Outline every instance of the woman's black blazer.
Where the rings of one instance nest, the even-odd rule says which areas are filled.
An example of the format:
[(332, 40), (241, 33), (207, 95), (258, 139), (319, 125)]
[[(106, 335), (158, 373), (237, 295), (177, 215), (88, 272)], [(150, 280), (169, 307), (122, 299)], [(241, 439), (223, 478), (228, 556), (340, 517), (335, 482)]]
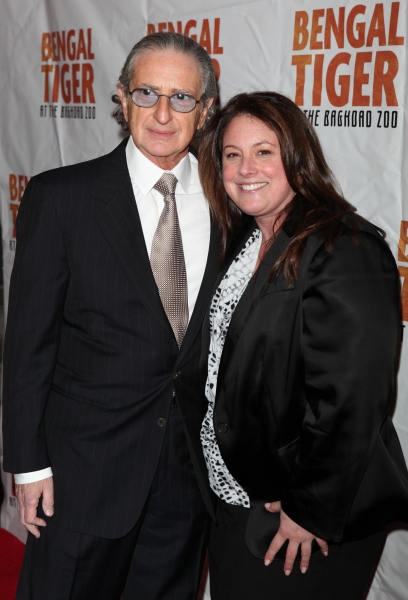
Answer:
[[(214, 416), (214, 426), (221, 453), (230, 472), (249, 494), (252, 507), (265, 501), (281, 500), (283, 509), (295, 522), (322, 538), (337, 541), (360, 538), (380, 530), (391, 521), (408, 520), (408, 474), (398, 439), (390, 417), (390, 408), (394, 399), (396, 366), (401, 336), (399, 281), (395, 261), (386, 243), (372, 224), (361, 222), (358, 243), (346, 232), (338, 238), (331, 252), (324, 248), (324, 230), (311, 235), (301, 260), (298, 280), (289, 286), (282, 274), (274, 282), (267, 281), (271, 268), (291, 240), (296, 219), (287, 221), (244, 293), (234, 313), (225, 342), (219, 371)], [(254, 222), (241, 242), (230, 249), (217, 285), (255, 227)], [(208, 348), (208, 318), (203, 345)], [(265, 520), (270, 515), (264, 510)]]

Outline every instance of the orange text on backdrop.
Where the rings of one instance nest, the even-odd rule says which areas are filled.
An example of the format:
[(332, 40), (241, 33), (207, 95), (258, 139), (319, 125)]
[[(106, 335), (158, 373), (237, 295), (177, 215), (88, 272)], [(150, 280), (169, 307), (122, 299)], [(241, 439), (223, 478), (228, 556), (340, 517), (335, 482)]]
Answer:
[[(148, 35), (156, 32), (167, 31), (180, 33), (196, 41), (207, 50), (209, 55), (218, 55), (223, 54), (224, 49), (220, 44), (220, 18), (215, 18), (212, 20), (206, 18), (200, 22), (195, 19), (189, 19), (185, 24), (183, 21), (171, 22), (160, 22), (156, 24), (148, 24), (147, 31)], [(215, 58), (212, 59), (218, 82), (220, 75), (220, 66), (219, 61)]]
[(16, 220), (20, 203), (25, 189), (27, 185), (30, 178), (24, 175), (9, 174), (9, 201), (10, 209), (12, 213), (12, 221), (13, 225), (12, 238), (10, 241), (10, 249), (13, 250), (15, 249), (16, 230)]
[[(406, 266), (399, 264), (398, 268), (402, 281), (402, 315), (403, 321), (408, 322), (408, 266)], [(398, 263), (408, 263), (408, 221), (401, 221), (401, 228), (400, 239), (398, 245)]]
[[(394, 83), (399, 67), (397, 55), (394, 51), (387, 49), (372, 50), (374, 40), (380, 48), (404, 45), (404, 37), (398, 34), (398, 23), (400, 2), (392, 2), (388, 23), (385, 16), (384, 4), (377, 4), (367, 13), (367, 6), (360, 4), (353, 7), (346, 13), (346, 7), (339, 7), (337, 16), (333, 8), (296, 12), (294, 24), (293, 51), (303, 53), (292, 55), (292, 65), (296, 67), (296, 103), (300, 106), (304, 106), (304, 94), (306, 79), (313, 76), (312, 106), (321, 106), (322, 90), (326, 90), (328, 100), (333, 107), (342, 107), (351, 102), (351, 106), (381, 106), (384, 93), (386, 106), (398, 106)], [(316, 52), (312, 55), (311, 51), (330, 50), (333, 42), (340, 51), (332, 57), (326, 66), (325, 61), (325, 53)], [(338, 68), (345, 64), (349, 69), (349, 74), (337, 75)], [(366, 73), (365, 67), (369, 62), (374, 64), (373, 74)], [(347, 42), (352, 49), (359, 50), (352, 54), (343, 50)], [(363, 86), (370, 84), (371, 94), (363, 93)]]
[(93, 66), (89, 61), (95, 59), (92, 50), (92, 30), (87, 28), (86, 32), (82, 29), (76, 30), (72, 29), (68, 31), (58, 31), (42, 34), (42, 43), (41, 54), (43, 63), (41, 69), (44, 74), (44, 103), (58, 103), (61, 94), (65, 104), (74, 103), (95, 103), (95, 98), (93, 88), (94, 75)]

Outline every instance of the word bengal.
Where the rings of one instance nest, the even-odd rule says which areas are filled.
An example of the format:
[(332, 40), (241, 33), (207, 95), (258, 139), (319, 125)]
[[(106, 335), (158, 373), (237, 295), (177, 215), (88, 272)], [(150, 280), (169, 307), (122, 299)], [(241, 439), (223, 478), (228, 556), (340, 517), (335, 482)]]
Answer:
[[(404, 45), (404, 37), (397, 35), (399, 8), (400, 2), (392, 2), (388, 29), (385, 23), (384, 4), (375, 5), (366, 35), (366, 23), (362, 20), (356, 20), (361, 16), (363, 20), (367, 7), (361, 4), (353, 7), (345, 19), (345, 7), (340, 7), (337, 20), (333, 8), (313, 10), (311, 27), (309, 27), (309, 14), (305, 11), (296, 11), (295, 16), (293, 51), (303, 50), (309, 45), (310, 50), (330, 49), (333, 35), (338, 48), (344, 49), (345, 37), (352, 48), (372, 47), (376, 38), (379, 46), (387, 46)], [(324, 26), (324, 36), (319, 38), (323, 33)]]
[[(394, 83), (399, 69), (399, 61), (396, 53), (389, 49), (382, 49), (386, 46), (404, 46), (405, 37), (398, 34), (398, 22), (400, 2), (392, 2), (390, 10), (390, 15), (387, 23), (383, 4), (375, 4), (370, 19), (366, 20), (366, 6), (360, 4), (351, 8), (347, 15), (345, 7), (339, 7), (337, 18), (333, 8), (312, 10), (310, 19), (308, 11), (299, 11), (295, 13), (293, 44), (294, 52), (306, 50), (313, 51), (331, 50), (333, 41), (341, 51), (334, 55), (322, 52), (293, 55), (291, 65), (296, 67), (296, 103), (302, 107), (305, 102), (305, 89), (312, 89), (311, 106), (321, 106), (323, 90), (330, 104), (335, 107), (343, 107), (349, 103), (353, 106), (382, 106), (384, 99), (387, 106), (399, 106)], [(353, 49), (366, 49), (356, 52), (344, 51), (346, 42)], [(372, 50), (373, 45), (381, 49)]]
[(94, 76), (93, 65), (89, 61), (95, 58), (92, 48), (92, 29), (80, 30), (59, 31), (42, 34), (41, 54), (43, 63), (41, 69), (44, 74), (44, 104), (51, 103), (58, 103), (60, 96), (65, 104), (75, 104), (86, 103), (95, 104), (95, 97), (93, 88)]
[(25, 189), (28, 184), (30, 178), (25, 175), (19, 174), (9, 174), (9, 205), (12, 215), (12, 225), (13, 223), (12, 239), (10, 242), (10, 249), (15, 251), (16, 225), (16, 220), (21, 200)]
[[(159, 22), (157, 26), (151, 23), (147, 24), (147, 35), (158, 32), (166, 31), (179, 33), (196, 41), (211, 55), (219, 55), (224, 53), (224, 49), (220, 44), (220, 18), (214, 18), (212, 27), (209, 18), (204, 18), (200, 26), (196, 19), (189, 19), (184, 26), (182, 20), (175, 23), (169, 22)], [(215, 71), (217, 81), (219, 81), (221, 71), (219, 62), (216, 58), (212, 58), (212, 60)]]

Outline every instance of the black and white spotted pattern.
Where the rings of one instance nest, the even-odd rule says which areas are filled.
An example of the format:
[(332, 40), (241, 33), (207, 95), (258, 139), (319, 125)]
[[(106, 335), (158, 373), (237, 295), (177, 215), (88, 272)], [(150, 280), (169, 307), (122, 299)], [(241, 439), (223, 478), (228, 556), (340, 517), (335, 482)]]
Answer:
[(234, 259), (216, 291), (211, 303), (210, 314), (210, 332), (211, 336), (208, 363), (208, 374), (205, 393), (208, 400), (208, 409), (201, 428), (201, 441), (209, 475), (210, 486), (219, 498), (230, 504), (246, 507), (250, 506), (248, 495), (229, 472), (222, 458), (215, 435), (213, 423), (213, 411), (216, 391), (218, 372), (224, 343), (232, 316), (237, 305), (250, 280), (256, 265), (262, 238), (260, 230), (256, 229), (238, 256)]

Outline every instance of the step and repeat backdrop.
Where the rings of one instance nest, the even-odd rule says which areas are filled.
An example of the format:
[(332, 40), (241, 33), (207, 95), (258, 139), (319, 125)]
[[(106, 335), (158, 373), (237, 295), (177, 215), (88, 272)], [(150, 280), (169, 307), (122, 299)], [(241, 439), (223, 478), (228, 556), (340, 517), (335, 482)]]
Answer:
[[(0, 92), (0, 186), (5, 306), (7, 311), (8, 286), (15, 252), (15, 223), (21, 199), (30, 177), (44, 170), (85, 160), (107, 153), (119, 143), (122, 133), (110, 116), (113, 106), (110, 98), (125, 58), (133, 44), (149, 32), (176, 31), (197, 40), (211, 55), (218, 77), (221, 105), (237, 92), (269, 89), (286, 94), (299, 105), (316, 128), (330, 164), (346, 196), (364, 216), (383, 228), (398, 264), (401, 280), (403, 321), (408, 324), (408, 152), (402, 152), (408, 143), (406, 104), (408, 99), (407, 42), (408, 0), (382, 2), (349, 0), (199, 0), (174, 0), (170, 3), (162, 0), (118, 0), (114, 3), (94, 0), (3, 0), (0, 27), (0, 71), (3, 77)], [(370, 600), (406, 600), (408, 587), (408, 531), (398, 530), (390, 534), (369, 596)], [(394, 421), (408, 460), (408, 343), (406, 339), (402, 346)], [(18, 523), (12, 476), (2, 473), (5, 495), (1, 516), (1, 524), (24, 541), (26, 535)]]

